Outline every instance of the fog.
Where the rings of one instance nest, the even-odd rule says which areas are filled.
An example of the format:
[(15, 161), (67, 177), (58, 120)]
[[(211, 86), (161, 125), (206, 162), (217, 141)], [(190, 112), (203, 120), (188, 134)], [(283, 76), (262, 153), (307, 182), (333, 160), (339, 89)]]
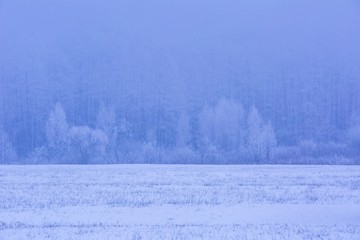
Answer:
[[(125, 0), (118, 1), (74, 0), (0, 0), (0, 125), (3, 133), (17, 155), (16, 162), (26, 162), (37, 148), (51, 152), (49, 135), (46, 129), (50, 114), (59, 104), (66, 115), (66, 122), (69, 127), (86, 126), (94, 130), (101, 130), (106, 134), (105, 152), (110, 151), (111, 137), (99, 124), (99, 111), (104, 109), (114, 113), (114, 127), (123, 129), (125, 121), (128, 127), (125, 134), (115, 133), (112, 147), (124, 151), (125, 145), (140, 148), (149, 142), (165, 151), (179, 147), (179, 134), (186, 130), (179, 130), (179, 124), (189, 132), (185, 146), (204, 160), (204, 154), (211, 145), (224, 156), (236, 149), (242, 152), (231, 158), (238, 159), (248, 155), (251, 133), (249, 123), (252, 110), (256, 108), (264, 126), (270, 124), (276, 138), (275, 148), (286, 148), (285, 153), (296, 147), (305, 145), (319, 153), (319, 144), (326, 145), (327, 156), (344, 156), (352, 159), (360, 148), (360, 75), (360, 3), (355, 0), (310, 1), (268, 0)], [(207, 110), (215, 112), (211, 119), (224, 119), (240, 107), (245, 110), (237, 123), (240, 127), (232, 127), (227, 136), (212, 120), (202, 118)], [(244, 133), (243, 140), (237, 135), (236, 140), (230, 136), (235, 130)], [(188, 128), (178, 122), (182, 116), (186, 116)], [(233, 149), (227, 149), (229, 139), (235, 140)], [(239, 160), (221, 160), (222, 163), (244, 162)], [(276, 161), (266, 154), (267, 162)], [(210, 130), (202, 130), (207, 123)], [(224, 108), (231, 110), (219, 113)], [(310, 156), (316, 160), (320, 156)]]

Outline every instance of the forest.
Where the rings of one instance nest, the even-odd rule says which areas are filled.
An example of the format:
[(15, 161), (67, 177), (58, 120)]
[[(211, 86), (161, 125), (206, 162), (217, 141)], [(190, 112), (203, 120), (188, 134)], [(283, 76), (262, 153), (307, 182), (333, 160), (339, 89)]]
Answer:
[[(0, 164), (74, 163), (80, 164), (101, 163), (166, 163), (223, 164), (266, 163), (311, 164), (360, 164), (360, 32), (356, 23), (360, 22), (359, 5), (357, 1), (334, 1), (324, 5), (323, 0), (316, 2), (305, 0), (300, 4), (287, 4), (285, 0), (280, 0), (275, 4), (260, 0), (254, 2), (227, 0), (221, 3), (217, 1), (174, 1), (170, 4), (163, 0), (158, 0), (153, 5), (141, 0), (141, 4), (130, 1), (109, 1), (103, 4), (96, 1), (49, 1), (40, 0), (35, 3), (17, 0), (0, 2)], [(317, 5), (322, 7), (320, 16)]]

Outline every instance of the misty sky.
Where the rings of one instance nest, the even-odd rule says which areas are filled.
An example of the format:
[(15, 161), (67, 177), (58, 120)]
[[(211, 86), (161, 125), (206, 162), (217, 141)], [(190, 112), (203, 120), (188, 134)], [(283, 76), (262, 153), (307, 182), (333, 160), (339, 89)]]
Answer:
[(360, 16), (360, 3), (355, 0), (334, 0), (330, 1), (320, 0), (315, 1), (307, 0), (296, 1), (280, 0), (267, 1), (261, 0), (250, 1), (228, 0), (157, 0), (153, 1), (137, 0), (126, 1), (62, 0), (38, 0), (34, 1), (2, 0), (0, 4), (0, 32), (2, 53), (12, 53), (25, 50), (40, 51), (61, 44), (70, 44), (74, 42), (81, 45), (105, 49), (130, 42), (135, 42), (139, 45), (163, 48), (174, 48), (190, 50), (217, 51), (225, 52), (237, 50), (253, 54), (260, 52), (262, 56), (268, 54), (284, 55), (293, 52), (311, 53), (315, 51), (322, 51), (329, 54), (337, 54), (341, 57), (359, 57), (359, 51), (354, 51), (360, 40), (359, 28)]

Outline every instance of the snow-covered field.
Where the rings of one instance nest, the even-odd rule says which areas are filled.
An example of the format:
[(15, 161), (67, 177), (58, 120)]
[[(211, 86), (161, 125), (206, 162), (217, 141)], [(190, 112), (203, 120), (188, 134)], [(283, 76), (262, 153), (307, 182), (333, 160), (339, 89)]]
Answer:
[(78, 166), (55, 165), (53, 166), (0, 166), (0, 239), (128, 239), (134, 240), (145, 239), (309, 239), (333, 239), (360, 240), (360, 166), (198, 166), (160, 165), (106, 165)]

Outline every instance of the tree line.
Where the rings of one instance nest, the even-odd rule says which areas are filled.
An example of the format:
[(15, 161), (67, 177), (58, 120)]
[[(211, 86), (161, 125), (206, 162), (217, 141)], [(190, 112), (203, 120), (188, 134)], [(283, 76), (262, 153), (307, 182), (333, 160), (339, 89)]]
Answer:
[(130, 163), (196, 164), (260, 164), (283, 163), (318, 164), (351, 164), (358, 163), (357, 157), (360, 147), (360, 124), (356, 124), (348, 130), (346, 143), (318, 143), (312, 140), (301, 141), (297, 146), (279, 146), (271, 122), (264, 120), (255, 106), (245, 110), (241, 103), (230, 99), (223, 98), (214, 105), (205, 105), (193, 120), (186, 112), (178, 113), (174, 129), (166, 129), (172, 133), (172, 144), (161, 142), (162, 133), (163, 129), (148, 128), (142, 137), (134, 133), (138, 127), (124, 118), (120, 118), (114, 108), (103, 104), (99, 107), (94, 127), (72, 124), (68, 122), (65, 111), (60, 102), (56, 104), (49, 114), (45, 127), (46, 143), (42, 146), (35, 148), (29, 155), (22, 159), (18, 158), (12, 144), (3, 128), (0, 128), (0, 163), (56, 164), (101, 164)]

